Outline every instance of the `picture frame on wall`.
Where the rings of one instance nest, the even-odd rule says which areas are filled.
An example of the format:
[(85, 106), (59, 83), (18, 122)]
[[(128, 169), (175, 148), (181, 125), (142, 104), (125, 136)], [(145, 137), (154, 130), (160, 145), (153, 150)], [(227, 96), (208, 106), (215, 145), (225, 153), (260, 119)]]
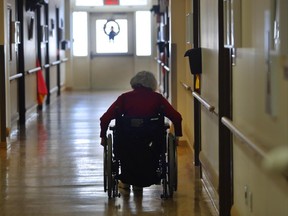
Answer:
[(34, 31), (34, 16), (31, 16), (28, 21), (28, 40), (29, 40), (33, 39)]
[(48, 27), (48, 25), (42, 25), (41, 28), (41, 39), (43, 43), (48, 43), (49, 34), (48, 30), (49, 32)]
[(11, 36), (11, 42), (17, 45), (18, 44), (20, 44), (20, 22), (18, 21), (12, 21), (11, 24), (11, 30), (10, 28), (11, 33), (10, 38)]

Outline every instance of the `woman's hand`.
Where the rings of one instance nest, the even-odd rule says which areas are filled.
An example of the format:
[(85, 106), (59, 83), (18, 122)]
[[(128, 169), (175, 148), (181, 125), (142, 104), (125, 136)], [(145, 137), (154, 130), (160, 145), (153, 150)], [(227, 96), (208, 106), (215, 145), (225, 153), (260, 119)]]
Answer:
[(107, 145), (107, 138), (106, 137), (102, 137), (101, 139), (101, 143), (100, 143), (103, 147)]

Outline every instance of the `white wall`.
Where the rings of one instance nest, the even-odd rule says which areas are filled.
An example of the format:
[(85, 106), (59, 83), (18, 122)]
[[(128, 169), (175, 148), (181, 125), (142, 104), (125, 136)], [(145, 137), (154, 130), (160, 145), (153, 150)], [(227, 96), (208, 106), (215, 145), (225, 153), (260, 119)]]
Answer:
[[(288, 140), (287, 136), (288, 126), (288, 102), (287, 91), (288, 82), (284, 75), (284, 63), (288, 55), (281, 55), (271, 52), (271, 80), (270, 82), (272, 94), (271, 98), (272, 112), (267, 112), (267, 70), (265, 45), (266, 41), (265, 34), (265, 12), (269, 11), (273, 14), (272, 4), (270, 0), (256, 0), (242, 2), (242, 22), (236, 24), (241, 25), (242, 29), (242, 39), (237, 48), (236, 64), (233, 68), (233, 121), (245, 135), (251, 139), (256, 144), (266, 152), (284, 145), (288, 147)], [(262, 163), (264, 159), (259, 155), (245, 147), (245, 144), (238, 139), (234, 137), (234, 198), (233, 215), (251, 215), (272, 216), (270, 215), (284, 216), (288, 215), (288, 186), (287, 181), (281, 173), (272, 172), (264, 169)], [(248, 197), (245, 199), (245, 191), (247, 191)], [(280, 26), (284, 31), (284, 25)], [(244, 19), (250, 18), (248, 22)]]

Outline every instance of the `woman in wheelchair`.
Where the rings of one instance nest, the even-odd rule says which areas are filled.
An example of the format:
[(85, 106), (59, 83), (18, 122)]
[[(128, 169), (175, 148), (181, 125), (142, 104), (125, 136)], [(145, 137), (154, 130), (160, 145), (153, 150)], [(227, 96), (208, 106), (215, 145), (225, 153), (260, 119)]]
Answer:
[[(113, 153), (120, 156), (121, 172), (119, 178), (122, 182), (118, 185), (128, 189), (131, 185), (139, 187), (146, 187), (159, 182), (160, 178), (155, 171), (152, 175), (150, 170), (156, 168), (161, 147), (161, 139), (166, 139), (166, 137), (163, 138), (163, 126), (153, 131), (153, 119), (161, 121), (162, 115), (164, 123), (164, 116), (171, 120), (174, 126), (174, 132), (176, 137), (182, 136), (182, 129), (181, 125), (182, 119), (181, 114), (174, 109), (171, 105), (161, 94), (156, 92), (157, 86), (157, 82), (152, 72), (142, 71), (136, 74), (130, 81), (132, 90), (122, 94), (117, 99), (107, 110), (100, 119), (101, 133), (100, 131), (101, 143), (104, 146), (107, 142), (107, 138), (106, 134), (111, 120), (116, 119), (116, 128), (113, 134), (114, 148)], [(145, 132), (141, 131), (142, 136), (137, 132), (142, 126), (146, 128)], [(120, 116), (122, 120), (118, 120)], [(156, 125), (162, 124), (158, 122)]]

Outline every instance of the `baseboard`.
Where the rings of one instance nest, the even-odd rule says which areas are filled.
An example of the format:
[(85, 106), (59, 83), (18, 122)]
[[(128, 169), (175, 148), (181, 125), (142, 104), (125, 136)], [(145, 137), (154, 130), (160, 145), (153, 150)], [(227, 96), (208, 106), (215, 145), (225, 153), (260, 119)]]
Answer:
[(201, 179), (205, 189), (206, 189), (207, 192), (214, 207), (216, 212), (219, 214), (219, 198), (218, 187), (219, 183), (218, 180), (218, 176), (214, 170), (213, 169), (211, 165), (204, 155), (200, 153), (199, 157), (200, 159), (202, 173), (202, 177)]

